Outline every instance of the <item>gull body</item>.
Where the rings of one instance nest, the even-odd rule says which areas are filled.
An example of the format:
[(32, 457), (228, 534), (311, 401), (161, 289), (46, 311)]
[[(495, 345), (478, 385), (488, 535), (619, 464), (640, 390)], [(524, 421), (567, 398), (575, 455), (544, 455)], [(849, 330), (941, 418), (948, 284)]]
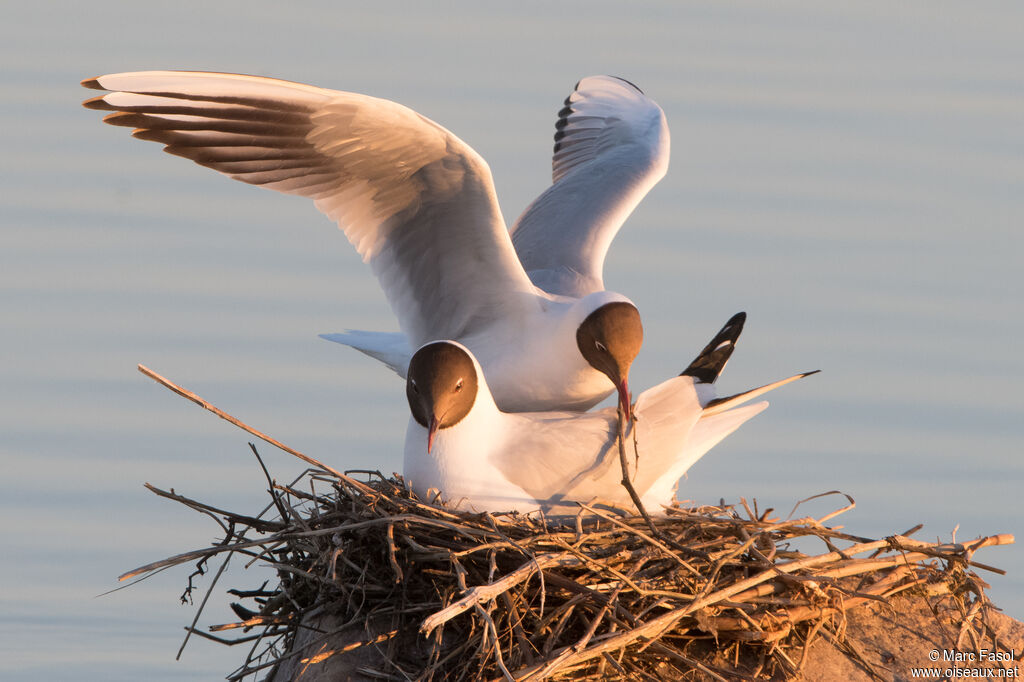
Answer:
[[(588, 409), (616, 389), (628, 404), (628, 369), (643, 339), (638, 313), (625, 296), (604, 290), (602, 272), (606, 250), (622, 222), (668, 168), (668, 129), (661, 109), (627, 81), (604, 76), (581, 80), (558, 117), (552, 184), (517, 221), (510, 236), (499, 208), (489, 168), (474, 150), (442, 126), (403, 106), (387, 100), (262, 77), (201, 72), (150, 71), (107, 75), (83, 81), (85, 87), (112, 91), (84, 102), (86, 107), (112, 111), (105, 122), (134, 128), (135, 137), (163, 143), (166, 150), (247, 183), (311, 198), (319, 210), (335, 221), (376, 275), (398, 320), (401, 333), (357, 332), (327, 336), (377, 358), (404, 376), (412, 349), (436, 338), (453, 339), (471, 349), (486, 373), (493, 398), (503, 410)], [(595, 331), (619, 330), (607, 338), (579, 338), (587, 320)]]
[[(474, 511), (543, 511), (548, 514), (578, 513), (580, 501), (628, 511), (633, 507), (622, 480), (617, 443), (618, 424), (615, 407), (582, 414), (566, 412), (506, 413), (493, 401), (483, 369), (465, 346), (448, 340), (421, 346), (411, 361), (407, 381), (407, 394), (412, 414), (406, 433), (404, 476), (417, 494), (430, 500), (436, 494), (451, 505)], [(714, 383), (732, 352), (746, 316), (741, 313), (733, 317), (683, 373), (640, 394), (633, 408), (635, 417), (625, 434), (631, 481), (647, 511), (656, 514), (672, 503), (678, 481), (709, 449), (768, 406), (767, 402), (744, 405), (751, 399), (808, 374), (801, 374), (727, 398), (715, 398)]]

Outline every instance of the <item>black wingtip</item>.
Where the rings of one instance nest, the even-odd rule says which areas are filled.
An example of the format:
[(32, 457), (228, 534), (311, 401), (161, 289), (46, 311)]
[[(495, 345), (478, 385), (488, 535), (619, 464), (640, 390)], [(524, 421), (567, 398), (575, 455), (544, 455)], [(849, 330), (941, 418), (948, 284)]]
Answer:
[(99, 90), (106, 90), (99, 84), (99, 78), (98, 77), (92, 78), (85, 79), (80, 82), (81, 86), (88, 89)]
[(609, 76), (625, 83), (633, 88), (642, 95), (644, 94), (643, 90), (636, 85), (632, 82), (622, 77), (609, 74)]
[(554, 137), (554, 144), (553, 153), (557, 153), (561, 147), (561, 141), (565, 134), (565, 128), (568, 124), (568, 118), (573, 112), (570, 100), (571, 96), (566, 98), (565, 105), (558, 113), (555, 126), (556, 130)]
[(124, 127), (139, 127), (140, 122), (144, 120), (140, 115), (133, 112), (126, 112), (116, 111), (103, 117), (102, 121), (107, 124)]
[(153, 130), (144, 128), (137, 128), (130, 133), (134, 138), (142, 140), (165, 143), (169, 144), (171, 135), (169, 135), (167, 131)]
[(746, 318), (746, 312), (739, 312), (730, 318), (724, 326), (679, 376), (692, 376), (700, 383), (714, 383), (723, 370), (735, 348), (735, 344), (743, 329)]
[(114, 110), (114, 107), (108, 104), (104, 99), (105, 96), (98, 96), (86, 100), (82, 102), (82, 106), (88, 109), (97, 110), (103, 110), (107, 111)]

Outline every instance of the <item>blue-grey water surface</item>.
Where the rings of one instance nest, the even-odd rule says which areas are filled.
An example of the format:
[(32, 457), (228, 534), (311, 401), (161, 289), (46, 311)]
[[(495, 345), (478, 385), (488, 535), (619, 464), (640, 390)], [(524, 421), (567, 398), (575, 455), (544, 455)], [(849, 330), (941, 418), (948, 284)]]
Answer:
[[(0, 11), (0, 76), (6, 101), (0, 111), (0, 511), (0, 677), (14, 680), (136, 680), (219, 679), (240, 663), (243, 652), (196, 639), (173, 661), (193, 609), (176, 603), (190, 570), (181, 567), (105, 597), (123, 571), (218, 539), (210, 519), (146, 492), (144, 481), (239, 512), (263, 508), (265, 483), (242, 432), (154, 384), (134, 370), (142, 362), (257, 427), (334, 466), (399, 470), (407, 412), (401, 381), (357, 352), (317, 339), (320, 332), (397, 328), (375, 280), (340, 233), (307, 202), (232, 182), (100, 123), (100, 114), (80, 108), (80, 79), (116, 71), (169, 68), (233, 71), (286, 78), (398, 100), (456, 132), (488, 160), (509, 223), (549, 182), (554, 115), (578, 78), (606, 72), (630, 79), (661, 104), (671, 125), (673, 153), (669, 174), (636, 211), (613, 246), (605, 269), (607, 286), (631, 296), (645, 317), (646, 341), (631, 378), (638, 390), (678, 372), (733, 312), (747, 310), (749, 324), (719, 387), (727, 394), (807, 369), (823, 373), (776, 392), (772, 407), (694, 465), (679, 492), (700, 503), (753, 499), (786, 515), (798, 499), (838, 488), (858, 501), (840, 520), (853, 534), (883, 537), (923, 522), (922, 540), (1024, 531), (1020, 506), (1024, 428), (1021, 280), (1024, 263), (1024, 9), (1018, 4), (661, 2), (471, 3), (100, 3), (7, 3)], [(1024, 617), (1024, 548), (985, 549), (977, 558), (1010, 571), (1006, 577), (986, 574), (993, 599), (1015, 617)], [(200, 625), (233, 621), (223, 588), (257, 586), (270, 572), (233, 568), (218, 588)], [(277, 479), (293, 478), (303, 464), (266, 446), (261, 449)], [(822, 513), (842, 504), (834, 496), (797, 512)]]

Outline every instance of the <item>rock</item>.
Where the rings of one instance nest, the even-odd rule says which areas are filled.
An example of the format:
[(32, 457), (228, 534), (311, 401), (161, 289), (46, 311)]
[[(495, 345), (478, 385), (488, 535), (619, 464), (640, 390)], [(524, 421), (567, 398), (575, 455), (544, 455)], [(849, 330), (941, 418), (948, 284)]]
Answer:
[[(297, 634), (291, 652), (298, 654), (280, 663), (267, 678), (265, 682), (288, 682), (295, 679), (304, 682), (376, 682), (379, 678), (362, 675), (359, 670), (365, 667), (383, 669), (383, 658), (375, 645), (360, 646), (343, 653), (331, 655), (319, 662), (303, 664), (302, 660), (345, 648), (370, 638), (363, 626), (350, 626), (337, 632), (340, 624), (336, 617), (328, 615), (315, 616), (304, 619), (304, 628)], [(333, 633), (325, 639), (323, 632)]]
[[(1004, 679), (1019, 679), (1023, 674), (1020, 661), (1024, 653), (1024, 624), (990, 608), (987, 618), (993, 632), (978, 644), (983, 651), (977, 653), (966, 632), (958, 647), (959, 616), (946, 601), (928, 600), (922, 597), (896, 596), (888, 605), (873, 603), (850, 610), (846, 617), (845, 643), (830, 641), (823, 633), (816, 636), (798, 675), (792, 679), (808, 682), (840, 680), (854, 682), (876, 680), (899, 682), (916, 679), (984, 679), (984, 674)], [(300, 653), (280, 666), (267, 680), (274, 682), (340, 682), (369, 682), (378, 678), (360, 674), (360, 667), (384, 670), (383, 657), (374, 645), (363, 646), (347, 652), (331, 656), (319, 663), (302, 664), (301, 659), (344, 647), (370, 637), (362, 627), (350, 627), (326, 640), (318, 633), (306, 629), (297, 637), (294, 650)], [(329, 631), (337, 626), (337, 621), (328, 615), (309, 620), (317, 629)], [(800, 649), (790, 654), (796, 664), (800, 663)], [(980, 614), (975, 619), (976, 630), (981, 631)], [(915, 678), (914, 669), (928, 672)], [(723, 661), (717, 661), (719, 667), (730, 667)], [(873, 678), (868, 667), (878, 676)], [(785, 679), (780, 674), (774, 680)]]
[[(886, 681), (899, 682), (916, 679), (984, 679), (987, 670), (990, 678), (1019, 679), (1023, 673), (1020, 662), (1024, 651), (1024, 624), (992, 609), (987, 620), (994, 631), (995, 641), (988, 637), (978, 645), (988, 653), (979, 655), (967, 634), (958, 647), (959, 627), (955, 624), (960, 618), (948, 605), (940, 605), (934, 613), (926, 600), (919, 598), (897, 597), (892, 599), (890, 606), (874, 603), (850, 611), (847, 616), (846, 638), (856, 652)], [(874, 679), (863, 666), (856, 663), (834, 643), (819, 637), (810, 648), (807, 662), (798, 679), (807, 681), (830, 680), (868, 681)], [(987, 660), (990, 654), (993, 659), (1012, 657), (1012, 661)], [(926, 672), (915, 677), (914, 669)], [(998, 668), (1007, 668), (1004, 674)]]

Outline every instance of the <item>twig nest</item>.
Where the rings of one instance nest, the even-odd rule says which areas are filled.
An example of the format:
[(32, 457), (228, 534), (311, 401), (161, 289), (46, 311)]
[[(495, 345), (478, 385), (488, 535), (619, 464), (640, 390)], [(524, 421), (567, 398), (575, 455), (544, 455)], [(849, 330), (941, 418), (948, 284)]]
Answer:
[[(824, 517), (779, 521), (746, 506), (676, 507), (650, 525), (639, 517), (620, 517), (583, 505), (578, 517), (547, 519), (536, 516), (464, 513), (421, 502), (398, 479), (372, 474), (367, 482), (309, 471), (291, 486), (273, 485), (275, 520), (214, 510), (230, 531), (221, 543), (143, 569), (233, 553), (248, 555), (277, 570), (277, 586), (241, 593), (248, 605), (237, 604), (240, 621), (214, 629), (243, 631), (254, 646), (231, 680), (277, 670), (276, 680), (339, 665), (368, 678), (437, 680), (538, 679), (592, 680), (634, 676), (649, 679), (784, 679), (796, 675), (816, 637), (842, 641), (848, 612), (867, 604), (882, 604), (898, 593), (939, 596), (961, 613), (965, 636), (984, 641), (989, 605), (976, 569), (997, 570), (973, 560), (973, 553), (984, 546), (1012, 542), (1012, 536), (997, 535), (962, 544), (930, 544), (899, 535), (876, 540), (852, 535), (825, 524), (852, 504)], [(797, 551), (794, 540), (802, 547), (817, 543), (820, 554)], [(210, 510), (215, 508), (175, 496), (190, 506)]]

